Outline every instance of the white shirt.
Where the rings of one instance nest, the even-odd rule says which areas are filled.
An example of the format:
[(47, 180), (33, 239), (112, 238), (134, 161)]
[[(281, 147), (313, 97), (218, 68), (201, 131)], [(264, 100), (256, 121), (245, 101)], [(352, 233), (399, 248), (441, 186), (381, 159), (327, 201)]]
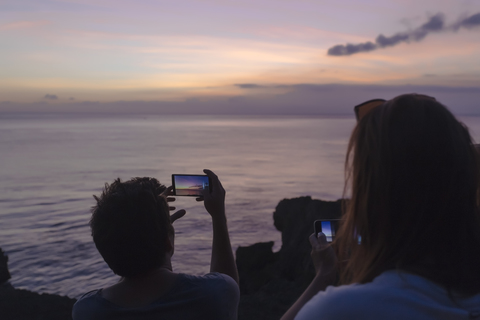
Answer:
[(447, 291), (442, 287), (420, 276), (393, 270), (382, 273), (370, 283), (362, 284), (353, 284), (336, 287), (330, 286), (316, 295), (300, 310), (295, 319), (302, 320), (320, 319), (324, 320), (337, 319), (393, 319), (415, 319), (430, 320), (463, 319), (480, 319), (480, 294), (464, 299), (457, 298), (453, 302), (449, 297)]

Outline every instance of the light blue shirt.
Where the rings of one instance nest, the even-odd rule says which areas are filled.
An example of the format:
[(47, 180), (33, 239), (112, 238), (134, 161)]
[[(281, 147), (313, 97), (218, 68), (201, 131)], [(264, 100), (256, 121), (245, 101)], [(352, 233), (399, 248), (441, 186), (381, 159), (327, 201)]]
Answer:
[(400, 320), (411, 319), (434, 320), (480, 319), (480, 294), (464, 299), (457, 298), (453, 302), (444, 288), (422, 277), (412, 274), (393, 270), (382, 273), (370, 283), (362, 284), (354, 284), (335, 287), (331, 286), (316, 295), (300, 310), (295, 319), (300, 320), (310, 320), (317, 319), (328, 320), (341, 319), (372, 320), (379, 319)]

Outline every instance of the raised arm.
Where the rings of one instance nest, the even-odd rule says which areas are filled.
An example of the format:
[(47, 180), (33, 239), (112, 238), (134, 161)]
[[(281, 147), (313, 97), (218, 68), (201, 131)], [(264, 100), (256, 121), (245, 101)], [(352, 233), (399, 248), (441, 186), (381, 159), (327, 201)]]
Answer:
[[(216, 175), (212, 171), (205, 169), (204, 171), (209, 177), (211, 185), (211, 191), (206, 193), (203, 198), (205, 207), (207, 211), (212, 216), (213, 232), (213, 239), (210, 271), (222, 273), (231, 276), (238, 284), (238, 273), (235, 262), (230, 242), (225, 211), (225, 195), (226, 193), (221, 183)], [(202, 198), (196, 199), (201, 200)]]

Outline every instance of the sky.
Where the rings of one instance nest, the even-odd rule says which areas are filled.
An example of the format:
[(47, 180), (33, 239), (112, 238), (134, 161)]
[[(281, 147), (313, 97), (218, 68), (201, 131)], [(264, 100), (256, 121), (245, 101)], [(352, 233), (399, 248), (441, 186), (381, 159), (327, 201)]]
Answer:
[(351, 114), (354, 105), (373, 98), (391, 99), (398, 94), (416, 92), (432, 95), (445, 104), (456, 114), (480, 114), (480, 0), (339, 0), (335, 1), (307, 0), (245, 0), (239, 1), (201, 0), (154, 1), (150, 0), (0, 0), (0, 113), (19, 112), (57, 112), (239, 114)]

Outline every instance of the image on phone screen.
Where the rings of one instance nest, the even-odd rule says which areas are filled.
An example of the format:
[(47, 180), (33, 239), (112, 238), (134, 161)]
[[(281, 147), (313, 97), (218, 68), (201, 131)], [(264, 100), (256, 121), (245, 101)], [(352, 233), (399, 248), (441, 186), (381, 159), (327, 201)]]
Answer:
[(331, 221), (323, 221), (321, 222), (322, 232), (325, 234), (327, 242), (332, 242), (335, 236), (335, 231), (332, 225)]
[(331, 242), (335, 240), (336, 233), (339, 227), (339, 224), (340, 220), (336, 219), (329, 219), (327, 220), (315, 220), (314, 223), (314, 231), (316, 236), (318, 236), (318, 233), (322, 232), (325, 234), (327, 242)]
[(208, 176), (204, 175), (180, 175), (176, 174), (172, 176), (172, 183), (174, 187), (174, 195), (179, 196), (201, 196), (205, 192), (209, 190), (209, 181)]

